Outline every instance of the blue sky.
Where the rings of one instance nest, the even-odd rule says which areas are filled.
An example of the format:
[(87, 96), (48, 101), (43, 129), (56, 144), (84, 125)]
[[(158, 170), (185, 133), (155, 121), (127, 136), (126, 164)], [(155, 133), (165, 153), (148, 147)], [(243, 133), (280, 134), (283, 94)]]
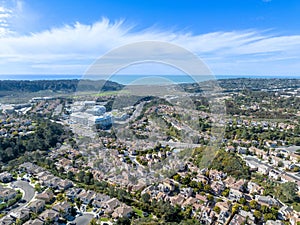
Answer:
[[(64, 0), (0, 0), (0, 74), (82, 74), (94, 60), (113, 48), (138, 41), (151, 40), (166, 41), (184, 47), (199, 56), (215, 74), (299, 75), (300, 71), (300, 4), (298, 0), (170, 0), (133, 1), (97, 0), (78, 1)], [(135, 70), (127, 69), (125, 73), (152, 73), (151, 68)], [(168, 73), (167, 69), (160, 68), (162, 73)]]

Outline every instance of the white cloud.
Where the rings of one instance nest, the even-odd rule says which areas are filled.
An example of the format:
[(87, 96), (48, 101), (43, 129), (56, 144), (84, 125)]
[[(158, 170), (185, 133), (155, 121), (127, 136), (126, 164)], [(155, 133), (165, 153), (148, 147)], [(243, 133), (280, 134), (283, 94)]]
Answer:
[(8, 19), (12, 17), (12, 11), (9, 9), (3, 6), (0, 6), (0, 37), (6, 36), (7, 35), (11, 32), (9, 28)]
[[(53, 73), (57, 74), (62, 73), (66, 74), (73, 73), (79, 74), (83, 73), (87, 66), (100, 56), (111, 49), (122, 45), (138, 41), (155, 40), (170, 42), (181, 46), (195, 53), (204, 60), (213, 71), (217, 74), (270, 74), (274, 73), (279, 74), (300, 74), (300, 35), (278, 35), (272, 34), (268, 31), (243, 30), (241, 31), (223, 32), (223, 31), (197, 35), (190, 33), (183, 33), (172, 31), (163, 31), (150, 28), (142, 31), (134, 31), (132, 26), (128, 26), (122, 21), (112, 22), (105, 18), (91, 25), (86, 25), (78, 22), (73, 25), (67, 25), (63, 27), (55, 28), (38, 33), (34, 33), (29, 35), (12, 35), (5, 32), (5, 26), (1, 26), (1, 16), (0, 17), (0, 55), (1, 67), (0, 74), (23, 73)], [(5, 14), (6, 11), (0, 7), (0, 15)], [(4, 30), (1, 37), (1, 29)]]

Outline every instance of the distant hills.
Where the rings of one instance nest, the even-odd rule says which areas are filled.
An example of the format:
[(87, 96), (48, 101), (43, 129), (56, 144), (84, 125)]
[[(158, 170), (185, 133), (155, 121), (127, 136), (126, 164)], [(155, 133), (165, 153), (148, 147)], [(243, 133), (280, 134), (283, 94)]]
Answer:
[(36, 92), (49, 91), (57, 93), (72, 93), (78, 91), (114, 91), (121, 90), (124, 86), (115, 82), (101, 80), (97, 81), (89, 80), (81, 80), (73, 79), (71, 80), (35, 80), (31, 81), (27, 80), (4, 80), (0, 81), (0, 97), (9, 95), (13, 95), (17, 93), (32, 93)]
[(259, 90), (268, 91), (276, 91), (286, 89), (296, 89), (300, 88), (300, 76), (299, 79), (284, 78), (280, 79), (276, 78), (272, 78), (268, 79), (264, 78), (243, 78), (223, 79), (217, 80), (217, 83), (213, 81), (203, 81), (200, 85), (196, 83), (192, 84), (185, 83), (180, 85), (185, 91), (190, 92), (200, 92), (204, 90), (212, 90), (215, 88), (219, 88), (215, 85), (217, 84), (226, 92), (246, 90), (259, 91)]
[[(124, 85), (115, 82), (102, 80), (89, 80), (69, 79), (64, 80), (0, 80), (0, 97), (21, 95), (27, 93), (31, 93), (44, 92), (61, 94), (68, 93), (96, 91), (117, 91), (123, 89)], [(259, 79), (237, 78), (232, 79), (224, 79), (218, 80), (218, 84), (226, 91), (239, 90), (245, 89), (258, 90), (266, 89), (267, 90), (271, 90), (291, 88), (300, 88), (300, 79)], [(204, 81), (204, 85), (192, 84), (180, 84), (186, 91), (191, 92), (197, 92), (201, 91), (199, 86), (204, 87), (213, 88), (213, 84), (209, 84), (213, 81)]]

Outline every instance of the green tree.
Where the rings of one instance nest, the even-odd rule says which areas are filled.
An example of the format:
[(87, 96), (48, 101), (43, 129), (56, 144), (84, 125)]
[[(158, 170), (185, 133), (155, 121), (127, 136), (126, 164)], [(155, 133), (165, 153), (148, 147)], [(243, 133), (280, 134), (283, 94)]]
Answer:
[(278, 162), (278, 167), (283, 167), (284, 165), (285, 164), (281, 161)]
[(245, 205), (247, 201), (246, 200), (245, 198), (240, 198), (238, 202), (243, 205)]
[(212, 190), (210, 185), (206, 184), (204, 186), (204, 191), (206, 192), (210, 192)]
[(90, 185), (94, 184), (94, 178), (92, 173), (91, 172), (87, 172), (85, 176), (88, 177), (88, 184)]
[(241, 208), (245, 211), (250, 211), (250, 210), (249, 206), (245, 205)]
[(40, 192), (38, 193), (42, 192), (42, 189), (40, 184), (38, 183), (36, 183), (34, 187), (35, 189), (35, 191)]
[(219, 214), (221, 210), (220, 207), (216, 206), (212, 209), (218, 214)]
[(238, 212), (238, 211), (240, 207), (241, 206), (237, 203), (233, 205), (232, 208), (232, 213), (234, 213)]
[(222, 196), (227, 197), (229, 194), (230, 190), (228, 188), (226, 189), (222, 192)]
[(58, 201), (63, 201), (65, 198), (63, 194), (61, 193), (59, 193), (56, 198)]
[(258, 220), (260, 220), (262, 217), (262, 213), (260, 211), (256, 210), (253, 212), (254, 217)]
[(263, 215), (265, 221), (270, 220), (276, 220), (276, 216), (274, 214), (270, 213), (267, 213)]
[(208, 193), (207, 198), (208, 200), (212, 202), (214, 199), (213, 195), (209, 194)]
[(97, 225), (98, 224), (96, 219), (94, 218), (90, 221), (89, 225)]
[(180, 182), (181, 178), (182, 177), (178, 174), (175, 174), (173, 177), (174, 180), (178, 182)]
[(15, 225), (20, 225), (24, 223), (19, 219), (16, 219)]
[(84, 182), (85, 172), (81, 170), (77, 175), (77, 178), (79, 182)]
[(150, 197), (152, 197), (147, 193), (146, 193), (141, 196), (142, 200), (144, 203), (148, 203), (150, 201)]
[(129, 219), (130, 218), (124, 217), (122, 217), (118, 219), (116, 223), (116, 225), (130, 225), (131, 223)]
[(188, 185), (191, 181), (190, 175), (188, 175), (186, 176), (181, 179), (181, 183), (185, 185)]
[(297, 192), (298, 188), (296, 183), (291, 182), (288, 182), (280, 184), (277, 198), (278, 197), (284, 202), (294, 202), (297, 198), (298, 197)]
[(82, 202), (79, 198), (75, 198), (75, 203), (78, 209), (80, 209), (80, 208), (82, 204)]
[(75, 177), (73, 172), (72, 171), (68, 171), (67, 174), (67, 178), (70, 180), (74, 180)]
[(254, 200), (251, 200), (249, 204), (252, 210), (253, 209), (257, 209), (258, 205), (257, 201), (253, 199)]

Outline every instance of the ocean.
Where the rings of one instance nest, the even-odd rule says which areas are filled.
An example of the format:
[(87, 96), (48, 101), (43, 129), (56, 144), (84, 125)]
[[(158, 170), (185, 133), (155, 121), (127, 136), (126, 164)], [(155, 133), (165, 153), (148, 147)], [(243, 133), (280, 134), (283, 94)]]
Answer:
[[(166, 83), (164, 84), (173, 83), (192, 83), (197, 82), (214, 79), (234, 79), (241, 78), (264, 79), (300, 79), (300, 75), (291, 75), (287, 76), (281, 75), (221, 75), (199, 76), (194, 76), (192, 77), (188, 75), (120, 75), (116, 75), (110, 76), (108, 80), (113, 81), (125, 85), (131, 84), (154, 83)], [(73, 79), (85, 79), (85, 75), (0, 75), (0, 80), (52, 80)], [(92, 79), (100, 80), (106, 78), (101, 76), (93, 76)]]

